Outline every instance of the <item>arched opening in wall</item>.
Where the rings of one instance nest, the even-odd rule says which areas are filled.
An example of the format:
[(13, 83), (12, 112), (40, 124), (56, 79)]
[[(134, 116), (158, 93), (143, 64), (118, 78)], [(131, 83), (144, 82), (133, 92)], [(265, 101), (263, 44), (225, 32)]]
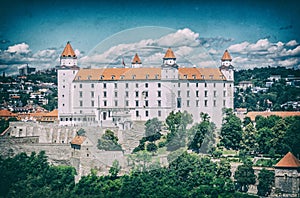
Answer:
[(89, 154), (87, 154), (87, 157), (89, 157)]

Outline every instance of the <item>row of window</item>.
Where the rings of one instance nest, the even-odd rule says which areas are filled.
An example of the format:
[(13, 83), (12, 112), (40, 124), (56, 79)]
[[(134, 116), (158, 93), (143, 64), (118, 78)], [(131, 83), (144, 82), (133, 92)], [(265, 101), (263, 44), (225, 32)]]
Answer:
[[(181, 108), (181, 98), (178, 98), (177, 101), (177, 108)], [(144, 103), (143, 107), (149, 107), (149, 102), (147, 99)], [(200, 100), (196, 100), (195, 102), (195, 106), (198, 107), (199, 107)], [(136, 100), (135, 102), (135, 106), (138, 107), (139, 107), (140, 101)], [(190, 107), (190, 100), (186, 100), (186, 106), (189, 107)], [(115, 100), (114, 102), (114, 106), (117, 107), (118, 107), (118, 100)], [(161, 107), (161, 100), (158, 100), (157, 102), (157, 106), (160, 107)], [(204, 100), (204, 106), (207, 107), (208, 105), (208, 100)], [(213, 100), (213, 106), (216, 107), (217, 105), (217, 100)], [(91, 107), (93, 107), (95, 106), (95, 102), (93, 99), (91, 102)], [(81, 99), (79, 102), (79, 106), (81, 107), (83, 106), (83, 102)], [(105, 107), (107, 106), (107, 102), (105, 99), (103, 102), (103, 106)], [(125, 102), (125, 106), (127, 107), (129, 106), (129, 102), (127, 99)], [(226, 100), (223, 100), (223, 106), (226, 106)]]
[[(144, 97), (148, 97), (148, 91), (143, 91), (142, 94)], [(208, 92), (206, 89), (204, 92), (204, 97), (208, 97)], [(95, 96), (95, 92), (93, 91), (91, 91), (91, 98), (94, 98)], [(79, 91), (79, 97), (82, 98), (83, 96), (83, 92), (81, 91)], [(103, 93), (103, 97), (105, 98), (107, 97), (107, 93), (105, 90)], [(135, 97), (139, 97), (139, 91), (135, 91)], [(157, 91), (157, 97), (161, 97), (161, 91)], [(217, 97), (217, 91), (213, 91), (213, 96), (216, 97)], [(125, 93), (125, 97), (129, 97), (129, 93), (127, 90)], [(181, 91), (178, 91), (177, 97), (181, 97)], [(187, 97), (190, 97), (190, 91), (187, 91), (186, 94)], [(114, 92), (114, 97), (118, 97), (118, 92)], [(199, 97), (199, 91), (194, 92), (196, 93), (196, 97)], [(223, 91), (223, 97), (226, 97), (226, 91)], [(64, 97), (64, 95), (61, 96)]]
[[(106, 89), (107, 87), (107, 83), (103, 83), (103, 88)], [(136, 83), (135, 86), (137, 88), (139, 88), (141, 83)], [(118, 83), (114, 83), (114, 88), (118, 88)], [(129, 88), (129, 83), (125, 83), (125, 88)], [(157, 85), (159, 89), (161, 87), (161, 83), (159, 83)], [(178, 83), (178, 87), (182, 87), (180, 86), (184, 83)], [(148, 83), (145, 83), (145, 87), (148, 88), (149, 84), (148, 86)], [(82, 88), (83, 87), (82, 84), (79, 84), (79, 88)], [(91, 84), (91, 88), (94, 88), (95, 87), (94, 84)], [(190, 85), (190, 83), (186, 83), (186, 86), (189, 87)], [(206, 83), (204, 83), (204, 87), (207, 87), (208, 84)], [(199, 83), (196, 83), (196, 87), (199, 87)], [(216, 83), (213, 83), (213, 87), (216, 87)], [(226, 87), (226, 83), (223, 83), (223, 87)], [(74, 88), (76, 88), (76, 85), (74, 85)], [(229, 86), (231, 87), (231, 83)]]
[(72, 118), (60, 118), (60, 121), (95, 121), (95, 119), (93, 116), (92, 118), (86, 117), (88, 118), (85, 117), (81, 119), (82, 118), (78, 118), (74, 117), (75, 118), (70, 117)]
[[(140, 117), (140, 113), (137, 109), (135, 112), (136, 117)], [(149, 111), (146, 110), (145, 113), (145, 117), (149, 117)], [(157, 112), (157, 116), (160, 117), (161, 117), (161, 111), (160, 110)]]

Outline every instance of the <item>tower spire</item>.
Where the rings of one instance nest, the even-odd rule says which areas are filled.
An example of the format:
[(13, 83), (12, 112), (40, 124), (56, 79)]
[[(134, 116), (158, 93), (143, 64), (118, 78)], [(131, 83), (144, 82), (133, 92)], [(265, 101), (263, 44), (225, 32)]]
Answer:
[(131, 63), (133, 68), (137, 68), (141, 66), (142, 64), (141, 60), (138, 55), (137, 53), (136, 53)]
[(61, 66), (77, 66), (77, 57), (69, 41), (68, 41), (60, 57), (60, 60)]
[(171, 66), (176, 65), (176, 58), (174, 54), (174, 53), (171, 48), (167, 48), (169, 49), (167, 50), (164, 57), (163, 58), (163, 64), (165, 65), (169, 65)]

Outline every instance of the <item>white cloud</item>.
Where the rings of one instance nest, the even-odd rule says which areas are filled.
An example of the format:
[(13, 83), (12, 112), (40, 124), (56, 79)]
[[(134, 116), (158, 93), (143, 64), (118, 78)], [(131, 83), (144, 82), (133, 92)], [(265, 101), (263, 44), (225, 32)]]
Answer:
[(247, 41), (240, 43), (241, 44), (237, 44), (231, 45), (228, 49), (229, 51), (235, 53), (242, 53), (240, 54), (246, 53), (245, 51), (249, 45), (249, 42), (245, 42)]
[(287, 44), (286, 42), (286, 46), (291, 46), (292, 47), (298, 45), (297, 41), (296, 40), (293, 40), (289, 41)]
[(10, 53), (17, 53), (22, 54), (22, 53), (26, 54), (30, 52), (29, 45), (25, 43), (19, 43), (21, 44), (16, 44), (12, 46), (9, 46), (7, 50), (6, 51)]

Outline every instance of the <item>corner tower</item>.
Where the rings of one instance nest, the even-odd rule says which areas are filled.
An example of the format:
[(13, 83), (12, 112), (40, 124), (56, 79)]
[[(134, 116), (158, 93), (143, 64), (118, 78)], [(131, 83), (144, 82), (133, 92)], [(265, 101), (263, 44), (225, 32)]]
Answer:
[(77, 66), (77, 57), (70, 43), (71, 42), (67, 42), (67, 43), (60, 57), (60, 65), (62, 66), (66, 66), (68, 67), (73, 66)]
[(74, 89), (72, 85), (74, 79), (79, 69), (77, 65), (77, 57), (69, 41), (66, 45), (60, 57), (60, 66), (57, 73), (58, 77), (58, 113), (59, 121), (60, 125), (72, 125), (73, 123), (72, 117), (73, 99), (74, 101), (73, 95)]
[(142, 66), (142, 63), (137, 53), (136, 53), (133, 59), (131, 64), (132, 68), (138, 68)]
[(174, 54), (174, 53), (171, 48), (167, 48), (169, 49), (167, 50), (164, 57), (163, 58), (163, 64), (169, 66), (177, 66), (176, 62), (176, 58)]
[(162, 68), (161, 73), (161, 79), (164, 80), (177, 80), (178, 78), (178, 65), (176, 63), (176, 58), (174, 54), (174, 53), (171, 48), (167, 48), (169, 49), (167, 50), (164, 57), (163, 58), (163, 65), (160, 67)]
[(219, 67), (220, 71), (221, 71), (228, 81), (234, 81), (234, 70), (233, 72), (234, 67), (233, 67), (231, 62), (232, 60), (232, 59), (228, 51), (229, 50), (225, 50), (225, 51), (221, 59), (221, 66)]

